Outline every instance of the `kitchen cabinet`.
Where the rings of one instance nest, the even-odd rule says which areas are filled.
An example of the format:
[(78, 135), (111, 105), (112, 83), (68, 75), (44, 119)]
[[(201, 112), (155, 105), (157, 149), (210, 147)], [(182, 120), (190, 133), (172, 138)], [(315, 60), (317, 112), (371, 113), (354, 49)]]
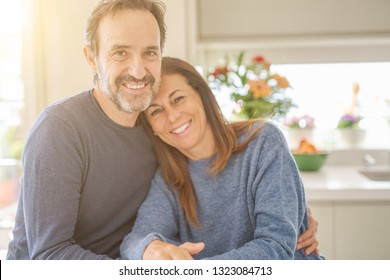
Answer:
[(320, 243), (319, 247), (321, 252), (327, 259), (346, 260), (369, 260), (390, 259), (390, 243), (389, 239), (390, 233), (390, 202), (383, 201), (349, 202), (336, 202), (332, 203), (326, 202), (308, 202), (315, 218), (319, 221), (318, 238)]
[(305, 188), (308, 205), (319, 224), (317, 237), (320, 243), (319, 247), (321, 252), (327, 259), (346, 260), (369, 260), (390, 259), (390, 182), (386, 181), (381, 182), (371, 181), (360, 174), (357, 167), (345, 166), (326, 166), (318, 172), (301, 172)]

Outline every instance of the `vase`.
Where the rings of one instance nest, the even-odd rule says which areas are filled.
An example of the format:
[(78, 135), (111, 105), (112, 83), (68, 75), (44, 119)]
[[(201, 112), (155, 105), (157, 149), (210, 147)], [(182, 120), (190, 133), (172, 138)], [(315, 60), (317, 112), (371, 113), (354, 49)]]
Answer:
[(342, 148), (359, 148), (364, 143), (365, 137), (365, 130), (357, 128), (339, 128), (341, 129), (337, 129), (339, 141), (338, 146)]
[(287, 139), (290, 149), (293, 150), (298, 148), (301, 141), (301, 140), (305, 139), (313, 144), (314, 140), (314, 130), (311, 128), (289, 128), (287, 132)]

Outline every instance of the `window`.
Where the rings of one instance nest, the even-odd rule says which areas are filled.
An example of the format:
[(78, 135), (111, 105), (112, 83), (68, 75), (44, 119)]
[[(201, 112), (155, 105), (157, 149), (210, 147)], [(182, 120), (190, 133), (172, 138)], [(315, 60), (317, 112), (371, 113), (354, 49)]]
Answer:
[(334, 131), (340, 118), (350, 104), (352, 97), (354, 83), (358, 83), (360, 89), (357, 95), (358, 99), (358, 107), (359, 113), (362, 117), (361, 126), (366, 132), (365, 140), (360, 147), (374, 149), (388, 149), (390, 146), (389, 125), (390, 115), (390, 85), (388, 82), (388, 76), (390, 72), (390, 62), (379, 62), (375, 63), (344, 63), (276, 65), (277, 72), (286, 76), (289, 80), (293, 88), (291, 95), (298, 106), (290, 114), (302, 115), (307, 114), (315, 118), (316, 127), (320, 130), (324, 132), (321, 138), (319, 144), (334, 148), (339, 147)]
[(19, 191), (19, 178), (21, 173), (20, 160), (22, 149), (23, 137), (20, 130), (22, 122), (21, 112), (24, 106), (24, 89), (22, 79), (22, 14), (21, 4), (22, 0), (0, 0), (0, 104), (0, 259), (4, 259), (10, 236), (16, 210), (16, 201)]
[(20, 157), (20, 142), (18, 142), (21, 137), (18, 133), (18, 128), (21, 124), (21, 114), (24, 104), (24, 92), (22, 78), (22, 27), (21, 0), (16, 1), (0, 0), (1, 9), (0, 10), (0, 158), (15, 158)]

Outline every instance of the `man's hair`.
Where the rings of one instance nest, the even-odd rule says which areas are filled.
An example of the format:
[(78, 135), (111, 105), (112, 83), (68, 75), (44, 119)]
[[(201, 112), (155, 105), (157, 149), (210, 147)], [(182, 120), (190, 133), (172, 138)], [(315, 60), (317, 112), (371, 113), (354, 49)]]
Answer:
[(93, 53), (97, 54), (99, 50), (98, 41), (98, 33), (97, 31), (102, 18), (109, 14), (112, 14), (118, 11), (123, 10), (129, 9), (134, 10), (146, 10), (150, 12), (155, 18), (159, 26), (160, 32), (160, 47), (162, 51), (165, 43), (166, 33), (166, 26), (164, 20), (164, 16), (166, 9), (165, 4), (158, 0), (101, 0), (99, 4), (95, 8), (88, 19), (85, 34), (85, 38), (86, 44), (90, 46)]

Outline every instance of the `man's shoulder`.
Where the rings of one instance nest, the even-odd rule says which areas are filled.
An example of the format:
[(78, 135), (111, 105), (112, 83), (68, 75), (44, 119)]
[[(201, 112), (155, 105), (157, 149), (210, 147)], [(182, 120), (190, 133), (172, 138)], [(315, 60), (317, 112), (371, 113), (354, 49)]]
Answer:
[(51, 112), (51, 113), (64, 111), (65, 110), (74, 110), (80, 108), (85, 108), (86, 105), (91, 103), (92, 97), (92, 92), (91, 90), (87, 90), (79, 93), (73, 96), (67, 97), (59, 100), (49, 105), (45, 110), (47, 112)]

